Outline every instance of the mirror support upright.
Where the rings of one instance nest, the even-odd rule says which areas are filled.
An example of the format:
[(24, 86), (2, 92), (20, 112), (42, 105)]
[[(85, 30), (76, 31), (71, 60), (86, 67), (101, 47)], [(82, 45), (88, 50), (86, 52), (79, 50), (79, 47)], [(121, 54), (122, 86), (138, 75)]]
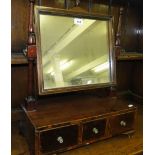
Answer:
[(120, 54), (121, 50), (121, 33), (122, 23), (123, 13), (123, 9), (121, 6), (120, 10), (119, 19), (117, 29), (116, 36), (115, 49), (115, 54), (117, 58)]
[[(122, 24), (123, 12), (123, 10), (124, 12), (123, 7), (120, 8), (119, 17), (119, 21), (118, 22), (116, 35), (115, 42), (115, 57), (117, 58), (120, 54), (122, 49), (121, 44), (121, 32)], [(117, 97), (117, 90), (116, 86), (111, 86), (110, 89), (110, 96), (113, 97)]]
[(33, 23), (34, 15), (34, 6), (35, 0), (29, 0), (30, 4), (29, 20), (28, 33), (28, 40), (27, 51), (28, 67), (28, 95), (26, 99), (25, 108), (29, 111), (35, 110), (36, 105), (35, 84), (35, 80), (34, 82), (35, 74), (34, 76), (35, 72), (35, 65), (34, 67), (36, 60), (36, 40), (35, 36)]

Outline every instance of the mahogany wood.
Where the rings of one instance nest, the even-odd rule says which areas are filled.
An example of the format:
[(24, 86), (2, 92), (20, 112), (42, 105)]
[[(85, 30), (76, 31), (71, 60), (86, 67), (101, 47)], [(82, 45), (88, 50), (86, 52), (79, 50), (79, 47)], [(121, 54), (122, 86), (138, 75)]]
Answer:
[(28, 64), (28, 62), (25, 56), (23, 55), (25, 54), (19, 53), (12, 53), (11, 56), (11, 64), (13, 65), (17, 65), (18, 64), (19, 65), (24, 64)]
[(28, 7), (29, 5), (29, 1), (27, 0), (11, 0), (11, 51), (12, 53), (16, 53), (18, 52), (22, 53), (23, 49), (25, 49), (27, 43), (28, 35), (27, 36), (28, 29), (29, 15), (29, 11)]
[[(89, 14), (86, 12), (79, 12), (71, 10), (66, 11), (65, 9), (57, 9), (41, 7), (36, 7), (35, 14), (36, 33), (37, 39), (37, 62), (38, 80), (38, 87), (39, 89), (38, 94), (41, 95), (54, 94), (59, 93), (70, 92), (75, 91), (92, 89), (105, 87), (109, 86), (114, 87), (116, 86), (116, 67), (115, 62), (116, 64), (115, 58), (115, 54), (113, 42), (113, 31), (112, 20), (111, 16), (107, 16), (99, 14), (92, 14), (94, 13)], [(109, 57), (111, 64), (109, 70), (110, 68), (110, 80), (108, 83), (104, 83), (87, 85), (78, 85), (73, 87), (71, 86), (64, 87), (54, 88), (45, 89), (44, 87), (43, 80), (44, 82), (43, 75), (42, 77), (43, 71), (41, 45), (41, 41), (39, 36), (40, 34), (39, 22), (39, 18), (40, 12), (47, 14), (51, 14), (67, 16), (71, 16), (94, 19), (105, 20), (108, 22), (109, 28), (108, 26), (109, 44)], [(113, 91), (112, 88), (111, 91)]]
[(131, 80), (132, 78), (132, 74), (134, 67), (133, 62), (131, 61), (117, 61), (116, 66), (117, 72), (116, 70), (117, 77), (116, 75), (117, 79), (117, 89), (120, 91), (126, 90), (130, 90), (131, 89), (131, 85), (133, 81)]
[[(67, 128), (66, 132), (69, 132), (75, 125), (78, 129), (72, 133), (76, 134), (78, 131), (78, 134), (73, 136), (73, 141), (67, 141), (67, 148), (61, 147), (57, 150), (56, 145), (51, 151), (62, 151), (78, 147), (84, 144), (84, 141), (82, 140), (84, 128), (82, 126), (87, 125), (88, 133), (93, 128), (95, 123), (99, 121), (98, 127), (105, 133), (104, 136), (98, 137), (93, 137), (90, 132), (88, 143), (101, 139), (107, 138), (113, 135), (124, 132), (130, 130), (134, 130), (135, 119), (136, 113), (136, 107), (128, 108), (127, 105), (133, 103), (129, 101), (116, 100), (116, 98), (105, 98), (106, 94), (109, 96), (109, 90), (103, 95), (99, 88), (98, 91), (94, 92), (96, 90), (90, 90), (86, 93), (82, 92), (78, 92), (74, 94), (67, 94), (55, 95), (43, 98), (40, 98), (38, 106), (37, 111), (33, 112), (29, 112), (25, 110), (26, 126), (26, 135), (30, 148), (31, 154), (36, 155), (42, 154), (40, 147), (42, 145), (42, 141), (45, 141), (45, 147), (50, 145), (46, 140), (48, 136), (43, 140), (40, 136), (43, 132), (46, 136), (46, 132), (51, 131), (51, 135), (56, 131), (60, 130), (64, 133), (65, 132), (64, 128)], [(26, 43), (26, 39), (27, 29), (23, 27), (26, 26), (27, 28), (27, 24), (28, 19), (27, 14), (23, 10), (28, 8), (27, 2), (23, 1), (18, 2), (18, 1), (13, 0), (13, 14), (18, 15), (13, 17), (14, 24), (15, 18), (22, 17), (17, 23), (16, 26), (12, 26), (13, 31), (12, 32), (13, 36), (12, 52), (17, 52), (22, 51)], [(130, 79), (133, 79), (136, 81), (136, 76), (138, 67), (137, 65), (134, 69), (135, 63), (130, 61), (128, 62), (118, 62), (117, 67), (118, 69), (117, 76), (119, 76), (118, 83), (118, 90), (124, 90), (131, 89), (137, 92), (141, 91), (141, 85), (137, 84)], [(13, 88), (14, 94), (12, 98), (13, 106), (21, 103), (23, 97), (27, 96), (27, 92), (25, 91), (25, 87), (27, 83), (25, 79), (27, 72), (27, 66), (20, 66), (12, 65), (13, 79)], [(125, 5), (120, 1), (115, 1), (112, 5), (111, 11), (114, 16), (115, 34), (116, 32), (118, 23), (119, 15), (119, 10), (120, 6)], [(35, 58), (35, 37), (33, 31), (33, 25), (30, 24), (29, 30), (32, 32), (29, 36), (30, 49), (32, 49), (32, 55), (29, 51), (29, 58)], [(138, 36), (138, 40), (132, 44), (128, 41), (122, 42), (125, 49), (129, 49), (128, 47), (132, 46), (131, 50), (140, 51), (142, 44), (137, 46), (137, 42), (139, 42), (139, 34)], [(122, 129), (119, 125), (122, 118), (129, 123), (128, 127)], [(128, 30), (132, 30), (133, 27), (137, 27), (137, 21), (131, 20), (129, 25)], [(128, 34), (126, 36), (130, 41), (132, 37), (137, 38), (137, 34), (130, 33), (131, 35)], [(106, 120), (105, 132), (102, 125), (99, 124), (102, 119)], [(107, 12), (107, 6), (102, 10), (96, 10), (103, 13), (103, 11)], [(130, 73), (134, 70), (135, 70), (133, 78), (132, 78)], [(33, 0), (31, 0), (31, 4), (35, 4)], [(64, 4), (59, 1), (61, 4), (61, 8)], [(84, 4), (84, 5), (84, 9), (88, 7)], [(130, 17), (136, 19), (137, 16)], [(52, 148), (46, 147), (48, 148), (45, 152)], [(35, 60), (32, 64), (30, 66), (34, 65)], [(34, 67), (30, 67), (32, 72), (33, 68)], [(28, 91), (32, 94), (35, 92)], [(54, 2), (52, 6), (56, 6)], [(95, 12), (95, 8), (91, 10)], [(118, 129), (116, 133), (114, 129)], [(22, 10), (20, 15), (19, 10)], [(16, 79), (17, 76), (21, 78)], [(15, 36), (20, 36), (20, 40), (18, 37)], [(31, 6), (31, 12), (33, 7)], [(20, 84), (20, 89), (18, 87)], [(73, 143), (78, 145), (73, 145)], [(30, 22), (31, 24), (32, 18)], [(116, 124), (113, 122), (117, 122)], [(78, 144), (76, 143), (78, 140)], [(32, 81), (33, 84), (33, 78)]]
[(136, 95), (137, 93), (137, 95), (142, 97), (143, 95), (143, 61), (141, 60), (137, 61), (132, 62), (134, 63), (133, 66), (134, 66), (133, 69), (134, 67), (132, 79), (131, 91)]
[[(36, 142), (36, 138), (38, 138), (36, 133), (35, 132), (35, 128), (31, 123), (29, 120), (29, 118), (27, 117), (24, 117), (25, 122), (23, 124), (21, 128), (22, 131), (20, 131), (24, 134), (24, 138), (25, 137), (28, 144), (30, 146), (29, 149), (30, 154), (32, 155), (36, 154), (35, 153), (36, 148), (37, 150), (39, 149), (38, 144), (39, 146), (39, 142), (40, 141)], [(25, 116), (25, 112), (24, 115)]]
[(30, 2), (30, 8), (29, 17), (28, 34), (28, 43), (27, 50), (28, 66), (28, 97), (27, 95), (25, 106), (27, 110), (34, 110), (36, 105), (35, 90), (35, 83), (34, 79), (35, 77), (34, 73), (35, 75), (34, 68), (35, 68), (34, 63), (36, 60), (37, 55), (36, 52), (36, 40), (34, 30), (34, 25), (33, 27), (34, 21), (33, 22), (34, 18), (34, 6), (35, 0), (29, 0)]
[[(117, 78), (117, 92), (123, 92), (129, 90), (142, 97), (143, 95), (143, 90), (142, 92), (143, 86), (143, 76), (143, 69), (142, 71), (143, 64), (143, 60), (124, 60), (126, 61), (118, 60), (116, 64)], [(27, 83), (28, 69), (28, 65), (26, 64), (19, 64), (21, 65), (12, 64), (11, 71), (11, 76), (12, 74), (11, 81), (11, 90), (12, 94), (11, 96), (13, 115), (12, 120), (19, 120), (20, 118), (20, 112), (16, 111), (17, 115), (15, 114), (14, 116), (14, 108), (20, 108), (20, 104), (24, 101), (24, 98), (28, 95), (27, 92)], [(82, 91), (81, 93), (88, 94), (90, 94), (94, 96), (102, 96), (102, 94), (108, 95), (108, 90), (107, 92), (102, 89), (97, 89), (93, 90), (93, 89), (86, 92), (87, 91)], [(80, 93), (81, 92), (75, 92), (72, 94), (75, 94), (78, 96)], [(69, 93), (65, 94), (66, 95), (71, 96), (73, 95)], [(54, 96), (48, 96), (49, 100)], [(65, 96), (62, 94), (57, 96), (61, 97), (60, 98), (63, 96)], [(47, 99), (46, 100), (41, 103), (43, 104), (45, 103)], [(16, 77), (21, 77), (19, 78)]]
[[(110, 120), (111, 131), (112, 135), (120, 134), (120, 133), (125, 131), (132, 130), (134, 129), (135, 113), (133, 112), (128, 112), (130, 113), (126, 113), (123, 115), (119, 115), (113, 116)], [(122, 125), (121, 123), (122, 121)]]
[(120, 8), (120, 13), (118, 23), (117, 29), (116, 36), (115, 48), (116, 58), (119, 54), (120, 56), (121, 50), (121, 40), (120, 42), (121, 34), (121, 30), (122, 22), (123, 8)]
[[(86, 145), (86, 146), (75, 149), (61, 153), (58, 154), (61, 155), (101, 155), (120, 154), (137, 155), (141, 153), (142, 155), (143, 145), (143, 106), (142, 104), (138, 104), (135, 102), (134, 101), (134, 105), (136, 105), (138, 110), (136, 124), (135, 123), (136, 128), (136, 132), (133, 134), (131, 138), (128, 138), (128, 136), (123, 134), (124, 135), (119, 135), (108, 139), (96, 142), (90, 145)], [(19, 134), (19, 126), (18, 122), (12, 122), (12, 131), (11, 129), (12, 134), (11, 153), (12, 155), (23, 154), (28, 155), (30, 154), (28, 148), (28, 146), (23, 135)]]
[[(65, 148), (73, 146), (78, 144), (78, 126), (76, 125), (70, 125), (72, 126), (63, 127), (58, 129), (50, 130), (43, 132), (40, 133), (41, 148), (41, 152), (46, 152), (44, 153), (50, 152), (54, 150), (64, 149)], [(59, 138), (61, 139), (58, 139)]]
[(49, 124), (51, 127), (51, 124), (56, 127), (57, 127), (58, 124), (71, 122), (75, 120), (75, 119), (80, 120), (84, 118), (84, 117), (88, 118), (94, 115), (94, 116), (98, 114), (99, 115), (106, 113), (107, 114), (113, 112), (117, 112), (123, 110), (128, 110), (128, 108), (127, 103), (130, 104), (130, 102), (126, 102), (126, 104), (123, 104), (123, 101), (118, 101), (114, 98), (105, 99), (102, 97), (98, 97), (94, 96), (92, 97), (88, 95), (78, 95), (77, 97), (75, 96), (66, 96), (59, 98), (55, 98), (48, 100), (38, 100), (38, 105), (36, 111), (32, 112), (26, 112), (35, 125), (36, 129), (37, 128), (43, 127), (47, 129)]
[(130, 3), (129, 4), (124, 10), (124, 12), (122, 20), (122, 26), (121, 33), (122, 31), (121, 39), (122, 51), (127, 53), (128, 52), (135, 52), (142, 53), (143, 51), (143, 44), (142, 46), (143, 40), (143, 22), (142, 24), (143, 17), (142, 12), (143, 12), (140, 6), (137, 6), (133, 8)]
[[(143, 60), (143, 54), (139, 53), (133, 53), (135, 52), (129, 53), (126, 52), (126, 53), (123, 54), (123, 53), (118, 56), (117, 59), (119, 61), (126, 60), (130, 61), (129, 60), (131, 61), (132, 59), (133, 61), (136, 60)], [(138, 64), (138, 61), (134, 61), (137, 62)]]
[(65, 0), (58, 0), (60, 1), (56, 0), (41, 0), (41, 6), (51, 7), (60, 8), (65, 8)]
[(82, 139), (83, 141), (87, 141), (89, 142), (91, 140), (96, 140), (100, 138), (100, 137), (104, 137), (105, 134), (106, 122), (107, 124), (106, 119), (100, 119), (102, 120), (97, 120), (88, 122), (83, 124), (83, 135)]
[(27, 92), (27, 88), (28, 82), (27, 84), (28, 70), (28, 66), (26, 65), (13, 65), (11, 68), (11, 94), (12, 108), (19, 108), (20, 103), (22, 103), (23, 102), (25, 97), (28, 95)]
[[(72, 97), (56, 98), (43, 105), (40, 100), (40, 102), (37, 107), (37, 111), (31, 112), (24, 110), (27, 118), (28, 118), (30, 126), (31, 126), (36, 130), (30, 131), (30, 135), (36, 135), (35, 142), (36, 149), (34, 155), (40, 155), (49, 152), (60, 152), (65, 150), (69, 150), (83, 145), (87, 143), (91, 143), (98, 140), (108, 138), (113, 135), (123, 133), (127, 131), (134, 131), (135, 122), (136, 114), (136, 108), (133, 103), (134, 102), (111, 98), (98, 97), (88, 96), (76, 96)], [(63, 137), (64, 143), (58, 143), (57, 140), (58, 137)], [(93, 135), (92, 131), (94, 127), (98, 129), (98, 134)], [(120, 124), (122, 120), (126, 122), (126, 126), (122, 127)], [(133, 107), (128, 107), (129, 104), (133, 104)], [(67, 138), (69, 133), (71, 138)], [(79, 140), (81, 136), (82, 136), (82, 141)], [(80, 131), (82, 128), (82, 132)], [(64, 140), (68, 139), (67, 141)]]
[[(143, 15), (143, 1), (136, 0), (132, 1), (126, 0), (128, 1), (116, 0), (111, 2), (111, 12), (114, 17), (114, 29), (115, 35), (116, 35), (119, 16), (119, 11), (120, 7), (124, 8), (123, 20), (122, 25), (122, 33), (123, 31), (122, 37), (126, 39), (126, 41), (122, 41), (122, 48), (123, 46), (128, 53), (128, 51), (130, 52), (134, 51), (142, 52), (142, 46), (143, 48), (142, 39), (143, 33), (139, 34), (137, 34), (132, 30), (137, 28), (138, 29), (142, 30), (143, 28), (143, 23), (142, 19)], [(12, 32), (11, 38), (12, 36), (11, 45), (11, 52), (22, 52), (25, 47), (26, 47), (28, 35), (27, 34), (28, 29), (27, 29), (29, 18), (28, 19), (29, 11), (28, 13), (29, 4), (28, 0), (12, 0), (11, 7), (12, 7), (11, 12), (12, 17), (11, 34)], [(108, 11), (109, 1), (103, 0), (93, 0), (92, 3), (92, 8), (91, 12), (101, 13), (107, 15), (110, 13)], [(41, 0), (43, 5), (43, 3), (47, 3), (44, 6), (51, 6), (55, 8), (65, 8), (64, 4), (64, 0), (59, 1), (55, 0)], [(81, 1), (84, 9), (85, 7), (87, 11), (87, 5), (86, 1)], [(124, 28), (127, 33), (126, 32), (124, 36)], [(129, 3), (128, 7), (126, 7), (127, 3)], [(39, 0), (36, 0), (37, 5)], [(128, 10), (128, 14), (127, 12), (126, 10)]]

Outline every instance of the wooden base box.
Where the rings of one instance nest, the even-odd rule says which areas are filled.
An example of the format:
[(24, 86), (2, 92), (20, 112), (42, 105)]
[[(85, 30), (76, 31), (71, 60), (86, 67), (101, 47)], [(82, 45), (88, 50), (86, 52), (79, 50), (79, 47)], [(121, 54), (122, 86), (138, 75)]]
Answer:
[(90, 97), (88, 98), (83, 98), (83, 100), (73, 98), (69, 103), (67, 99), (62, 101), (59, 100), (59, 99), (52, 103), (38, 104), (36, 111), (29, 112), (23, 107), (25, 115), (25, 123), (26, 133), (25, 133), (29, 146), (32, 155), (54, 154), (64, 151), (79, 147), (83, 145), (86, 145), (96, 141), (109, 138), (116, 135), (135, 130), (135, 124), (137, 108), (135, 107), (133, 102), (123, 100), (115, 99), (110, 98), (106, 99), (95, 97)]

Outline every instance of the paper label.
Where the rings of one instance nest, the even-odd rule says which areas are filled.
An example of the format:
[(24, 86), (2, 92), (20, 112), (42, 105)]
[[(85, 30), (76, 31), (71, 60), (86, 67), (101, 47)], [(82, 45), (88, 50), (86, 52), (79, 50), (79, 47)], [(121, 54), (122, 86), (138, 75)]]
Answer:
[(77, 25), (83, 25), (83, 19), (78, 18), (74, 18), (74, 24)]

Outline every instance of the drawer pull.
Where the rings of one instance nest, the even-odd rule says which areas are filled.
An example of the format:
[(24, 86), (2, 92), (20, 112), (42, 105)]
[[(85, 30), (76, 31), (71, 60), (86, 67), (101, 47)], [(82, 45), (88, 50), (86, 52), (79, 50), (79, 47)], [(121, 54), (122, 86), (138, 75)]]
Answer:
[(63, 143), (63, 139), (60, 135), (57, 139), (57, 140), (61, 145)]
[(125, 127), (126, 126), (126, 122), (125, 121), (121, 121), (120, 124), (121, 126)]
[(93, 130), (92, 130), (94, 134), (98, 134), (99, 132), (97, 128), (93, 128)]

